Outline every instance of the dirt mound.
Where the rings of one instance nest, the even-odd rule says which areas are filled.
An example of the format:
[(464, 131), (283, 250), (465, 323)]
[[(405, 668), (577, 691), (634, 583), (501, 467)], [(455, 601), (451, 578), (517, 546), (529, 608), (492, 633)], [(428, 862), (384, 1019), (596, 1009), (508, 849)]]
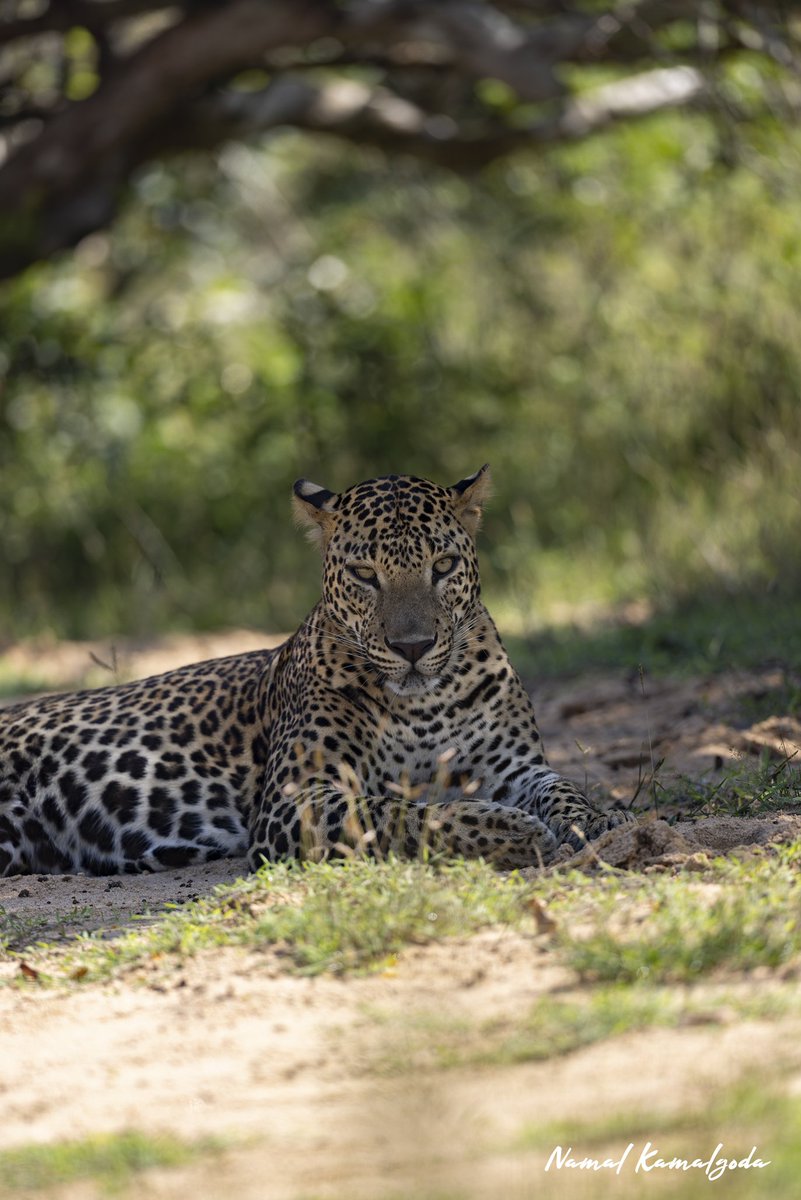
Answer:
[(559, 863), (560, 870), (566, 867), (585, 869), (609, 867), (631, 870), (701, 870), (708, 866), (711, 858), (732, 853), (742, 856), (770, 852), (771, 847), (797, 840), (801, 835), (801, 815), (778, 814), (767, 818), (720, 817), (670, 824), (665, 820), (653, 818), (612, 830), (590, 845)]

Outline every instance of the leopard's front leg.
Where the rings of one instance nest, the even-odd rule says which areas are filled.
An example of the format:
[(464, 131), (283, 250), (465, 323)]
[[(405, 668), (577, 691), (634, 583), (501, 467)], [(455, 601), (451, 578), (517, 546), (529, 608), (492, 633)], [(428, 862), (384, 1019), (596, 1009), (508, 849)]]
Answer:
[(559, 843), (568, 843), (577, 849), (613, 827), (636, 820), (632, 813), (618, 806), (606, 810), (590, 799), (575, 785), (541, 763), (532, 764), (518, 763), (510, 773), (511, 779), (504, 786), (504, 801), (525, 812), (539, 817), (555, 835)]
[(254, 870), (265, 860), (272, 861), (289, 857), (315, 859), (351, 852), (381, 855), (391, 852), (407, 857), (418, 857), (426, 852), (483, 858), (502, 868), (511, 869), (544, 863), (553, 857), (558, 839), (537, 815), (494, 802), (465, 799), (425, 804), (384, 797), (360, 797), (349, 795), (327, 782), (306, 785), (291, 795), (267, 792), (253, 827), (249, 863)]

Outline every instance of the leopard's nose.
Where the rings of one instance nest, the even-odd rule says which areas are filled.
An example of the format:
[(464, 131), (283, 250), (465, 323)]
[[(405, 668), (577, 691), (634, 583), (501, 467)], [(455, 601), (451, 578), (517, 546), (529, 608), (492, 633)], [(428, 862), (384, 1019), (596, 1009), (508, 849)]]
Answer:
[(412, 664), (416, 663), (425, 653), (435, 645), (436, 638), (432, 638), (414, 641), (394, 641), (387, 638), (386, 643), (389, 647)]

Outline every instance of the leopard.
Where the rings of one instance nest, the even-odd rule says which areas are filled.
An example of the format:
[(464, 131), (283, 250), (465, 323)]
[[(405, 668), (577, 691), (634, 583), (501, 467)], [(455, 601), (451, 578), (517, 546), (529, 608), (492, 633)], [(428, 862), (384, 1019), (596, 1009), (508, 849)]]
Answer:
[(386, 474), (335, 493), (304, 478), (293, 485), (295, 518), (322, 553), (322, 597), (295, 633), (279, 646), (188, 665), (151, 678), (18, 702), (0, 711), (0, 874), (125, 875), (247, 855), (248, 870), (283, 860), (316, 860), (351, 855), (418, 857), (438, 854), (488, 860), (502, 870), (541, 866), (633, 818), (625, 806), (605, 806), (548, 766), (530, 697), (513, 667), (481, 596), (476, 538), (491, 484), (487, 465), (449, 488), (413, 475)]

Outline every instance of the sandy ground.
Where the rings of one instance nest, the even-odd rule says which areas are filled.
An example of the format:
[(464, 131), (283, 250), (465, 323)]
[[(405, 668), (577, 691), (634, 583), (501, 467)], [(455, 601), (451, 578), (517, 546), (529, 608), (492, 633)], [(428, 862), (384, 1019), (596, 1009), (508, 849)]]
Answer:
[[(226, 1151), (183, 1168), (150, 1172), (138, 1190), (143, 1196), (296, 1200), (313, 1197), (596, 1195), (575, 1182), (543, 1175), (544, 1152), (519, 1149), (524, 1131), (555, 1122), (585, 1122), (612, 1114), (670, 1113), (701, 1106), (735, 1080), (772, 1079), (779, 1068), (801, 1087), (801, 1029), (796, 1021), (723, 1021), (625, 1035), (548, 1062), (477, 1068), (404, 1070), (410, 1026), (436, 1016), (481, 1023), (492, 1017), (513, 1023), (544, 995), (569, 995), (576, 982), (541, 943), (507, 932), (487, 932), (465, 942), (409, 948), (390, 971), (353, 979), (291, 977), (273, 954), (231, 949), (202, 955), (168, 971), (69, 990), (0, 986), (0, 1148), (119, 1130), (170, 1131), (188, 1139), (221, 1132), (231, 1143)], [(533, 689), (551, 763), (587, 785), (628, 801), (655, 764), (661, 781), (715, 776), (732, 763), (770, 755), (778, 763), (801, 746), (799, 720), (765, 708), (786, 682), (779, 671), (645, 684), (610, 675)], [(80, 907), (85, 928), (123, 929), (134, 914), (198, 896), (244, 872), (241, 859), (127, 880), (36, 876), (0, 880), (0, 906), (15, 914), (47, 918), (44, 937), (58, 930), (60, 915)], [(678, 870), (709, 849), (724, 851), (799, 837), (801, 817), (791, 813), (746, 821), (730, 818), (674, 824), (651, 818), (639, 829), (612, 832), (598, 850), (611, 864), (637, 869)], [(19, 646), (3, 659), (3, 670), (38, 671), (55, 687), (108, 680), (108, 669), (91, 664), (90, 652), (126, 678), (265, 643), (259, 635), (237, 634), (223, 638), (172, 639), (151, 651), (122, 645), (113, 664), (108, 646)], [(96, 1195), (91, 1184), (78, 1184), (58, 1193), (73, 1200)], [(19, 972), (18, 962), (0, 963), (0, 979)]]

